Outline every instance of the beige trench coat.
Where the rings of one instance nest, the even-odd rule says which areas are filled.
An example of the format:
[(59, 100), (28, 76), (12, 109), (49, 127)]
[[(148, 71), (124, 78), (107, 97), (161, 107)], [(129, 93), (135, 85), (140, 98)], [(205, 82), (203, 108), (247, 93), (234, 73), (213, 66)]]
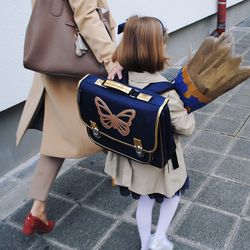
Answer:
[[(83, 125), (78, 114), (77, 104), (76, 106), (77, 86), (79, 79), (73, 78), (52, 76), (36, 73), (34, 77), (33, 83), (22, 114), (16, 134), (16, 143), (19, 144), (26, 131), (31, 124), (43, 100), (45, 112), (44, 113), (43, 132), (40, 153), (44, 155), (67, 158), (79, 158), (100, 151), (99, 147), (93, 144), (87, 136), (86, 129)], [(116, 47), (110, 38), (105, 29), (103, 24), (100, 20), (96, 11), (97, 8), (108, 8), (106, 0), (68, 0), (74, 13), (74, 17), (80, 31), (94, 53), (99, 62), (103, 62), (108, 72), (118, 64), (111, 61), (112, 55)], [(115, 23), (111, 16), (111, 30), (114, 41), (115, 35)]]
[[(171, 122), (174, 128), (174, 138), (176, 145), (176, 152), (179, 165), (179, 168), (175, 169), (173, 168), (171, 159), (166, 165), (164, 169), (160, 169), (147, 164), (141, 164), (111, 152), (108, 153), (105, 166), (105, 172), (114, 178), (115, 184), (118, 185), (127, 187), (134, 192), (143, 195), (155, 193), (159, 193), (171, 198), (179, 190), (181, 189), (185, 182), (187, 175), (182, 148), (178, 134), (185, 135), (191, 135), (195, 127), (195, 122), (193, 114), (187, 114), (186, 110), (183, 106), (183, 104), (175, 90), (171, 90), (171, 91), (164, 93), (163, 96), (167, 97), (171, 116)], [(129, 72), (129, 81), (131, 85), (141, 88), (152, 82), (166, 81), (166, 79), (159, 74)]]

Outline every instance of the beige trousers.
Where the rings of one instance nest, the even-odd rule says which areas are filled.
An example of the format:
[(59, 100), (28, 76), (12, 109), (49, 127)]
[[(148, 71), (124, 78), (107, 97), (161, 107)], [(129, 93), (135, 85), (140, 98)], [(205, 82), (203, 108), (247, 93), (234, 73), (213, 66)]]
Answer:
[(38, 161), (38, 163), (33, 175), (31, 183), (31, 185), (29, 193), (29, 198), (42, 201), (46, 201), (50, 190), (57, 175), (64, 161), (64, 158), (60, 158), (43, 155), (41, 155)]

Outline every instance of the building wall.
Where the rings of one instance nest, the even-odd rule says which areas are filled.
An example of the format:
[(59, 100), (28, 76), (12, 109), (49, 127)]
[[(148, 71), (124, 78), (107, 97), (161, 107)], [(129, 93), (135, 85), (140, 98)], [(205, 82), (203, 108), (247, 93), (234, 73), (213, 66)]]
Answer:
[[(7, 70), (8, 76), (9, 77), (3, 78), (3, 74), (0, 74), (1, 90), (4, 85), (12, 84), (11, 80), (15, 79), (15, 84), (12, 86), (13, 90), (9, 91), (4, 91), (12, 96), (12, 103), (7, 104), (2, 97), (3, 91), (1, 91), (0, 96), (0, 118), (0, 176), (7, 172), (38, 152), (41, 139), (41, 133), (37, 131), (29, 131), (25, 136), (19, 148), (16, 148), (15, 143), (15, 135), (16, 129), (30, 85), (32, 76), (31, 72), (22, 69), (21, 61), (22, 57), (22, 39), (24, 36), (24, 28), (27, 23), (28, 19), (24, 18), (25, 19), (16, 26), (16, 29), (22, 29), (22, 31), (16, 46), (12, 45), (10, 46), (15, 48), (19, 59), (15, 61), (9, 61), (9, 69), (4, 61), (0, 61), (1, 68)], [(172, 31), (170, 34), (170, 39), (168, 47), (168, 53), (172, 59), (173, 64), (189, 54), (190, 48), (196, 50), (204, 38), (210, 34), (216, 27), (216, 15), (208, 15), (205, 19), (194, 21), (190, 24)], [(249, 0), (245, 0), (229, 8), (227, 14), (227, 29), (239, 23), (249, 16), (250, 4)], [(26, 89), (21, 93), (18, 89)], [(0, 25), (1, 33), (4, 28)], [(108, 0), (112, 4), (114, 0)], [(114, 4), (110, 6), (114, 9)], [(17, 2), (17, 0), (13, 0), (13, 2)], [(21, 9), (22, 4), (19, 4)]]
[[(204, 19), (193, 23), (183, 28), (177, 30), (169, 34), (170, 39), (168, 47), (168, 52), (170, 56), (173, 60), (173, 62), (176, 62), (190, 54), (190, 49), (193, 51), (197, 49), (200, 45), (204, 38), (210, 35), (212, 31), (216, 28), (217, 19), (216, 15), (211, 15)], [(240, 3), (231, 7), (227, 9), (227, 17), (226, 28), (227, 30), (238, 24), (250, 16), (250, 1), (248, 0)]]
[[(14, 0), (4, 2), (4, 8), (0, 8), (0, 18), (5, 21), (0, 23), (0, 32), (1, 36), (0, 43), (1, 65), (0, 84), (1, 88), (0, 97), (0, 112), (6, 109), (24, 101), (28, 93), (31, 84), (32, 72), (24, 69), (22, 65), (23, 46), (25, 33), (25, 28), (27, 25), (31, 11), (31, 1), (29, 0), (23, 1)], [(110, 7), (115, 19), (119, 23), (124, 22), (127, 17), (135, 14), (156, 16), (162, 20), (167, 27), (169, 32), (173, 32), (212, 15), (217, 12), (217, 0), (201, 0), (203, 1), (191, 0), (186, 1), (180, 0), (158, 0), (154, 1), (150, 0), (125, 0), (109, 0)], [(245, 0), (227, 0), (227, 6), (234, 6), (239, 3), (248, 2)]]
[(16, 0), (12, 0), (10, 1), (5, 1), (0, 9), (0, 17), (1, 21), (0, 26), (0, 32), (1, 36), (0, 43), (0, 55), (1, 53), (0, 62), (0, 85), (1, 89), (0, 94), (0, 112), (13, 106), (24, 101), (31, 85), (32, 72), (24, 69), (22, 63), (23, 51), (23, 47), (25, 32), (25, 28), (28, 22), (29, 17), (31, 10), (31, 1), (29, 0), (22, 1)]
[[(186, 1), (180, 0), (154, 0), (156, 1), (148, 0), (128, 0), (124, 1), (120, 0), (108, 0), (112, 12), (117, 23), (121, 23), (125, 21), (129, 16), (134, 15), (141, 15), (156, 16), (168, 27), (168, 31), (172, 32), (196, 22), (205, 18), (217, 12), (217, 0), (201, 0), (203, 1), (191, 0)], [(245, 0), (227, 0), (227, 7), (233, 6), (244, 1)]]

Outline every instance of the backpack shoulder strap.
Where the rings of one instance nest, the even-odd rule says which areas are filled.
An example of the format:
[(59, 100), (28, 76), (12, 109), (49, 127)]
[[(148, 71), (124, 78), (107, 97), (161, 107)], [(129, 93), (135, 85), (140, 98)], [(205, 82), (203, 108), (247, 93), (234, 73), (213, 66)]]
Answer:
[(174, 84), (171, 83), (167, 81), (163, 81), (161, 82), (155, 82), (151, 83), (145, 87), (143, 88), (145, 89), (153, 92), (158, 94), (162, 94), (168, 91), (175, 89), (175, 88)]
[[(143, 88), (145, 89), (153, 92), (158, 94), (162, 94), (168, 91), (173, 90), (175, 89), (175, 85), (167, 81), (164, 81), (160, 82), (155, 82), (151, 83), (145, 87)], [(176, 151), (175, 149), (171, 158), (174, 170), (175, 168), (176, 170), (179, 166), (178, 160), (177, 157)]]
[[(161, 94), (160, 95), (168, 91), (175, 89), (175, 85), (173, 83), (166, 81), (163, 81), (159, 82), (153, 82), (149, 84), (145, 87), (143, 88), (149, 91), (151, 91), (157, 94)], [(128, 73), (127, 71), (123, 71), (122, 75), (122, 79), (118, 79), (117, 75), (114, 80), (123, 84), (127, 85), (129, 81)]]

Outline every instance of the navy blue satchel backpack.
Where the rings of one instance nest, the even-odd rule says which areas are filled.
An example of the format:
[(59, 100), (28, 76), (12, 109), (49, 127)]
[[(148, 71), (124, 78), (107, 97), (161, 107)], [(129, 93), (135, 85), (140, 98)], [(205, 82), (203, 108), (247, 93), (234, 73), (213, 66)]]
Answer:
[(118, 82), (104, 79), (91, 75), (87, 75), (79, 81), (78, 90), (78, 102), (79, 112), (83, 122), (86, 125), (89, 137), (93, 140), (93, 142), (106, 149), (144, 164), (150, 164), (159, 168), (163, 168), (168, 160), (172, 160), (174, 168), (178, 168), (178, 164), (175, 150), (176, 146), (174, 141), (168, 105), (168, 100), (159, 94), (175, 88), (172, 83), (165, 82), (151, 83), (146, 88), (142, 89)]

